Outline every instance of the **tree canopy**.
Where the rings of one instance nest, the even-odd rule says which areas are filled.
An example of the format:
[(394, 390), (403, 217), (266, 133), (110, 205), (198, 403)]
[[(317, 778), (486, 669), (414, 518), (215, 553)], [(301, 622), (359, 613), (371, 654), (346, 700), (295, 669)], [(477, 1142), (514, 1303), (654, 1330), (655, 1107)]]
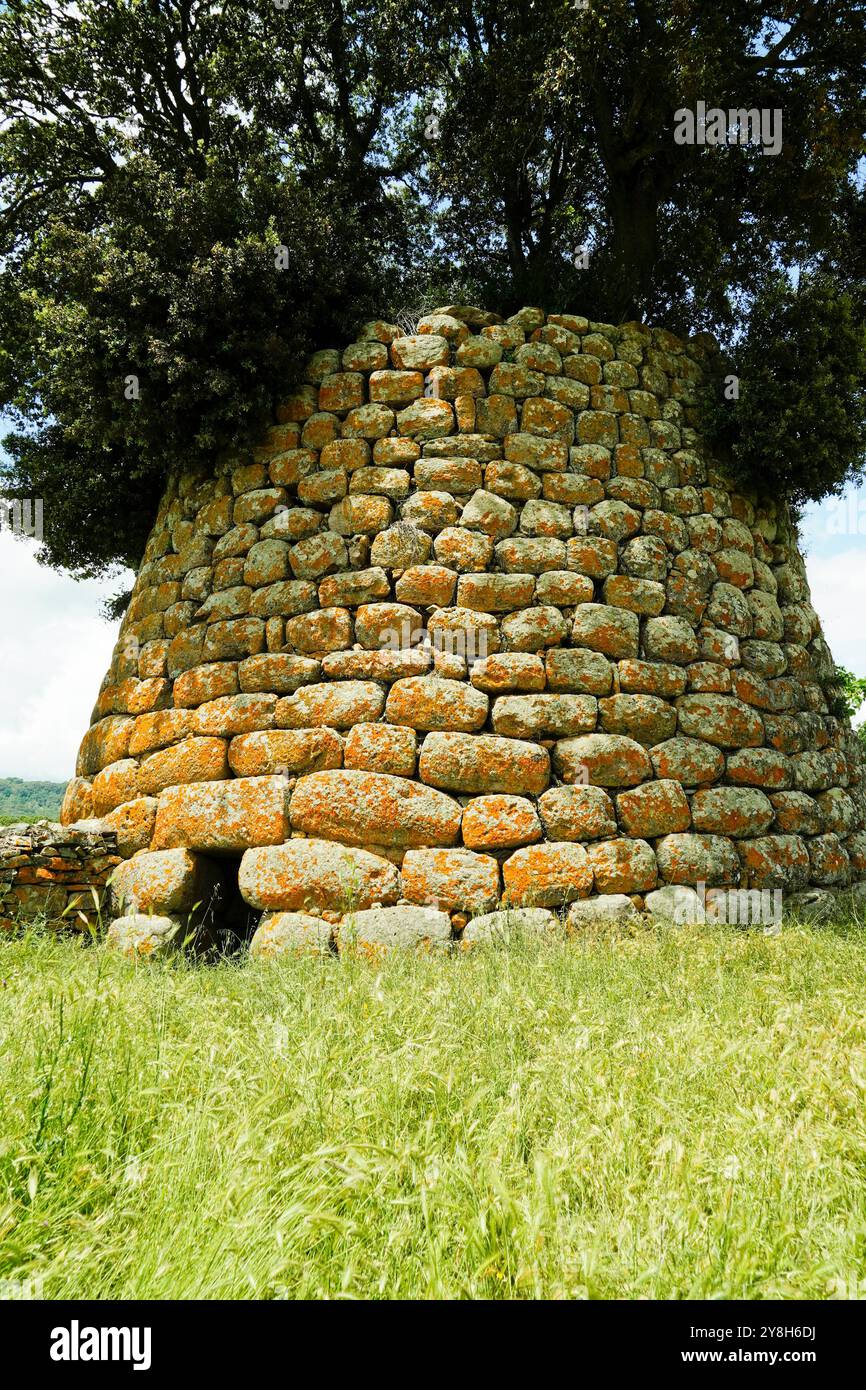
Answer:
[[(312, 348), (347, 340), (359, 318), (466, 296), (507, 314), (528, 301), (614, 323), (637, 317), (684, 333), (709, 328), (721, 337), (741, 378), (741, 400), (712, 417), (740, 467), (786, 487), (796, 499), (831, 491), (861, 463), (863, 442), (864, 9), (862, 0), (767, 4), (737, 0), (721, 8), (692, 0), (442, 0), (435, 7), (403, 0), (132, 0), (6, 0), (0, 14), (0, 405), (15, 417), (7, 491), (45, 498), (44, 560), (82, 575), (139, 559), (168, 468), (243, 448), (254, 436)], [(679, 143), (674, 137), (677, 110), (780, 111), (782, 141), (776, 154), (755, 143)], [(810, 409), (834, 421), (823, 446), (831, 468), (817, 467), (807, 426)], [(781, 345), (794, 334), (802, 348), (760, 359), (769, 331)], [(845, 369), (827, 372), (817, 358), (827, 350)]]
[(0, 825), (23, 821), (31, 821), (42, 818), (56, 820), (59, 815), (65, 784), (45, 781), (28, 781), (13, 777), (0, 779)]

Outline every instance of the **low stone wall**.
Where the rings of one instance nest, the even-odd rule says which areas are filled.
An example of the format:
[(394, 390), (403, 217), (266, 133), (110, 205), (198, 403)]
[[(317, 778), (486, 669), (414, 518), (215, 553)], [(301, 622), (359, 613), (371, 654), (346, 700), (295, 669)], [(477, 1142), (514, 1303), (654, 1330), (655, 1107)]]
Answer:
[(398, 864), (361, 848), (295, 835), (283, 843), (246, 850), (240, 861), (209, 857), (181, 847), (138, 853), (115, 872), (112, 879), (108, 945), (131, 958), (161, 954), (188, 941), (205, 950), (249, 939), (251, 956), (261, 958), (307, 953), (358, 952), (376, 957), (394, 947), (468, 949), (483, 942), (508, 941), (517, 936), (577, 935), (594, 926), (637, 927), (661, 922), (678, 926), (704, 922), (779, 930), (783, 910), (797, 918), (818, 922), (832, 914), (838, 890), (816, 887), (782, 894), (782, 889), (709, 888), (667, 883), (643, 894), (609, 891), (589, 898), (593, 872), (580, 845), (560, 844), (557, 871), (538, 872), (527, 862), (522, 890), (508, 894), (502, 908), (497, 859), (459, 848), (408, 850)]
[[(224, 949), (251, 936), (251, 954), (260, 958), (307, 952), (359, 951), (377, 956), (393, 947), (438, 948), (509, 939), (516, 933), (546, 936), (578, 932), (598, 922), (627, 927), (651, 920), (681, 924), (708, 921), (775, 929), (781, 921), (781, 893), (737, 890), (715, 889), (697, 895), (691, 887), (667, 884), (642, 896), (612, 891), (587, 900), (590, 881), (580, 847), (562, 843), (560, 873), (551, 879), (528, 870), (527, 882), (507, 910), (500, 910), (497, 860), (465, 850), (408, 850), (398, 864), (363, 849), (294, 834), (278, 844), (247, 850), (242, 857), (211, 857), (180, 847), (140, 853), (126, 859), (118, 852), (116, 831), (93, 819), (72, 828), (46, 822), (12, 826), (0, 833), (0, 930), (9, 930), (33, 920), (56, 930), (108, 924), (108, 945), (131, 958), (156, 955), (194, 941), (198, 949)], [(818, 921), (832, 911), (834, 891), (821, 888), (787, 894), (786, 909)], [(284, 788), (280, 793), (285, 805), (291, 796)]]
[(80, 913), (92, 924), (98, 918), (93, 892), (101, 903), (110, 876), (121, 860), (117, 850), (117, 834), (99, 825), (67, 827), (42, 820), (34, 824), (23, 823), (0, 829), (0, 930), (11, 930), (22, 921), (44, 918), (52, 928), (84, 926)]

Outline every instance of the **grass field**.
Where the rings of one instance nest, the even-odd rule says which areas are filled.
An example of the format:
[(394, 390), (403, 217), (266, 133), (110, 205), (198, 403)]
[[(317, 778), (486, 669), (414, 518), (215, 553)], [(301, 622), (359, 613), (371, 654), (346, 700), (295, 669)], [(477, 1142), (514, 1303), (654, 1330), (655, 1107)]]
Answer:
[(90, 945), (33, 934), (0, 942), (0, 1280), (37, 1280), (46, 1298), (546, 1297), (777, 1298), (866, 1296), (866, 930), (853, 911), (846, 922), (822, 928), (786, 926), (777, 938), (720, 926), (599, 935), (547, 946), (529, 943), (445, 959), (401, 957), (377, 966), (358, 960), (129, 965)]

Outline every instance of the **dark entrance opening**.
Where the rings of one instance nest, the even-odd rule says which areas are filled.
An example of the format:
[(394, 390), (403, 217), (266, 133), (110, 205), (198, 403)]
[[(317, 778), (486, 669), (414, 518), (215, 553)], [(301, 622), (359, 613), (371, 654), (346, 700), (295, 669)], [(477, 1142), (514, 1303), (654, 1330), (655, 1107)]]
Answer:
[(212, 860), (219, 868), (219, 874), (207, 900), (202, 903), (196, 915), (196, 948), (208, 958), (215, 959), (238, 955), (248, 944), (259, 922), (261, 912), (247, 904), (240, 893), (238, 879), (241, 856)]

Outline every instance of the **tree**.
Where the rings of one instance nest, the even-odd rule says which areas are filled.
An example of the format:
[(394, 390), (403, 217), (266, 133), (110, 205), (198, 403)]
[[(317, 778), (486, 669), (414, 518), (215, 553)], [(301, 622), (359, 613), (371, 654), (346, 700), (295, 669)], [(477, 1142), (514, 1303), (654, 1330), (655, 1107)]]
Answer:
[[(841, 719), (850, 721), (854, 718), (866, 698), (866, 678), (858, 677), (846, 668), (836, 665), (835, 670), (835, 679), (833, 683), (836, 692), (830, 706), (831, 712)], [(866, 751), (866, 722), (862, 722), (853, 730)]]
[(59, 815), (65, 784), (45, 781), (27, 781), (14, 777), (0, 779), (0, 825), (43, 819), (56, 820)]
[(167, 471), (179, 461), (207, 460), (251, 441), (319, 338), (344, 339), (357, 318), (378, 309), (396, 266), (412, 259), (398, 200), (390, 195), (388, 123), (406, 95), (412, 43), (402, 0), (379, 4), (300, 0), (289, 10), (193, 0), (90, 0), (76, 8), (42, 0), (12, 0), (0, 14), (0, 92), (7, 118), (0, 134), (0, 241), (3, 324), (0, 386), (19, 423), (7, 444), (13, 461), (9, 490), (46, 498), (43, 559), (82, 575), (97, 573), (116, 561), (137, 564)]
[[(748, 301), (775, 269), (821, 255), (832, 244), (841, 207), (851, 189), (864, 139), (864, 5), (858, 0), (824, 0), (793, 6), (742, 0), (718, 8), (688, 0), (516, 0), (455, 0), (442, 6), (438, 90), (441, 136), (431, 147), (428, 190), (444, 202), (439, 231), (450, 256), (494, 297), (515, 306), (525, 298), (547, 305), (579, 304), (591, 316), (617, 322), (634, 316), (682, 330), (730, 328), (741, 320)], [(783, 144), (777, 156), (764, 155), (759, 145), (711, 147), (674, 141), (675, 113), (702, 100), (711, 108), (782, 110)], [(577, 268), (574, 257), (584, 245), (590, 250), (588, 269)]]
[[(721, 9), (693, 0), (402, 0), (291, 0), (291, 5), (218, 0), (7, 0), (0, 14), (0, 297), (0, 403), (17, 415), (8, 490), (45, 497), (45, 561), (84, 574), (138, 559), (167, 470), (246, 447), (311, 348), (344, 339), (360, 316), (461, 294), (506, 313), (529, 301), (615, 322), (637, 316), (683, 333), (710, 328), (743, 348), (742, 407), (717, 421), (746, 431), (738, 462), (747, 470), (766, 465), (766, 441), (784, 437), (790, 392), (797, 394), (798, 468), (779, 459), (778, 481), (815, 496), (808, 405), (821, 351), (834, 352), (837, 331), (851, 350), (819, 402), (834, 421), (823, 452), (836, 482), (855, 468), (862, 441), (861, 356), (864, 200), (856, 178), (864, 131), (865, 0), (809, 0), (796, 4), (735, 0)], [(775, 155), (754, 144), (678, 143), (676, 113), (702, 103), (725, 110), (782, 111), (784, 140)], [(761, 335), (769, 325), (804, 339), (778, 389), (761, 374)], [(794, 304), (783, 288), (797, 269), (804, 287)]]
[(218, 168), (179, 183), (141, 155), (125, 164), (110, 196), (110, 224), (89, 232), (58, 219), (50, 223), (31, 250), (20, 277), (26, 306), (33, 310), (17, 369), (16, 400), (34, 428), (18, 430), (7, 442), (18, 486), (28, 495), (45, 497), (44, 544), (51, 560), (86, 575), (115, 560), (137, 565), (166, 474), (179, 459), (192, 464), (243, 446), (270, 420), (274, 398), (294, 379), (318, 332), (345, 339), (349, 316), (371, 309), (376, 301), (359, 258), (368, 249), (365, 232), (351, 212), (333, 216), (318, 194), (287, 178), (275, 187), (266, 172), (237, 186)]
[(802, 276), (795, 287), (783, 276), (776, 277), (756, 299), (745, 334), (717, 378), (704, 424), (717, 449), (725, 452), (735, 474), (748, 485), (785, 496), (795, 505), (840, 493), (848, 480), (862, 471), (866, 450), (866, 324), (863, 291), (840, 289), (833, 276)]
[(835, 684), (837, 691), (837, 703), (840, 710), (840, 717), (851, 719), (856, 715), (860, 707), (866, 700), (866, 678), (858, 677), (846, 668), (837, 665), (835, 669)]

